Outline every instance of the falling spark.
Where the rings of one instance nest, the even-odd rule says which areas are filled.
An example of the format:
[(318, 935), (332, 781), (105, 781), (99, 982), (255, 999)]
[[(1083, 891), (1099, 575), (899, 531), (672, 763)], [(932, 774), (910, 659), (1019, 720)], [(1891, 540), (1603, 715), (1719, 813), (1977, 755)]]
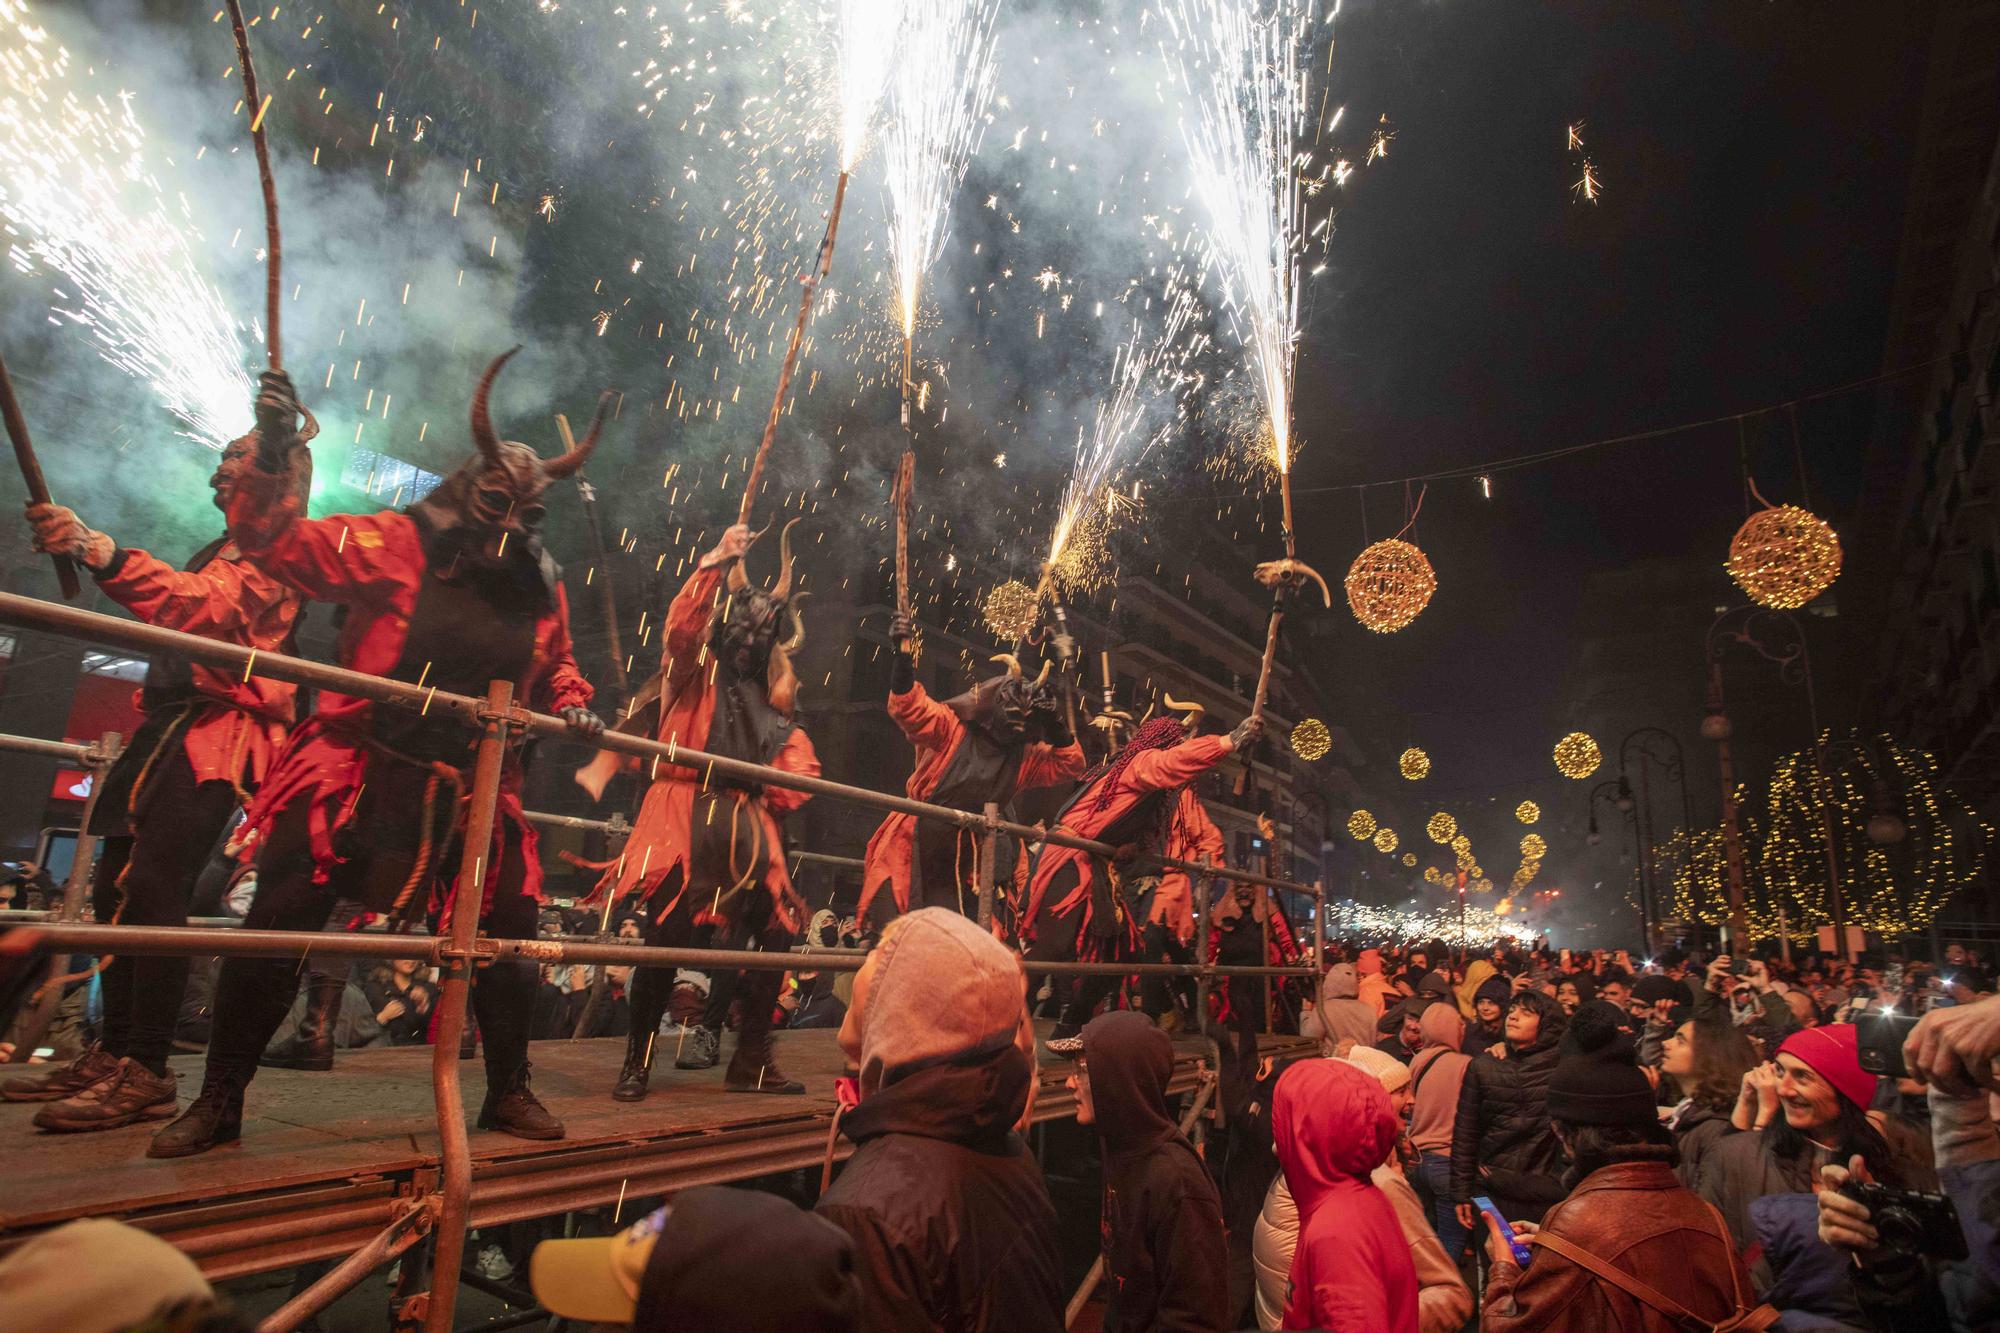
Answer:
[(1268, 14), (1257, 14), (1246, 0), (1162, 0), (1162, 14), (1179, 41), (1162, 49), (1180, 82), (1190, 90), (1195, 110), (1180, 126), (1191, 160), (1194, 188), (1207, 216), (1206, 247), (1220, 274), (1229, 326), (1247, 353), (1280, 474), (1289, 472), (1292, 452), (1291, 416), (1301, 284), (1299, 259), (1305, 232), (1300, 172), (1296, 169), (1308, 117), (1307, 79), (1300, 58), (1313, 23), (1312, 0), (1277, 0)]
[(1573, 192), (1586, 201), (1594, 203), (1598, 200), (1601, 189), (1601, 184), (1592, 161), (1586, 157), (1581, 164), (1581, 176), (1572, 187)]
[(1567, 125), (1567, 151), (1580, 151), (1583, 147), (1582, 130), (1585, 122), (1579, 121)]
[(839, 0), (840, 64), (839, 72), (841, 171), (851, 171), (860, 159), (903, 32), (907, 0)]
[(104, 360), (151, 386), (188, 437), (218, 449), (242, 432), (253, 393), (242, 329), (193, 258), (204, 242), (184, 190), (161, 183), (147, 133), (128, 93), (104, 94), (73, 75), (71, 53), (32, 21), (26, 0), (0, 0), (0, 216), (20, 234), (12, 249), (17, 266), (38, 265), (67, 279), (51, 312), (53, 320), (82, 326)]
[(891, 207), (891, 248), (903, 337), (914, 334), (922, 278), (943, 248), (951, 196), (962, 179), (980, 133), (995, 84), (994, 41), (998, 0), (936, 0), (911, 7), (891, 89), (891, 110), (884, 161)]

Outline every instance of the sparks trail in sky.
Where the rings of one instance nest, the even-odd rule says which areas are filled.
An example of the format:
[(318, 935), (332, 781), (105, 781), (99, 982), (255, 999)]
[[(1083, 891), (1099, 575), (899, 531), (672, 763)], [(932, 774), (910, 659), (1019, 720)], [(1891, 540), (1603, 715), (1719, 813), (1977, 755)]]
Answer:
[(1195, 192), (1207, 219), (1203, 240), (1221, 284), (1227, 322), (1249, 358), (1277, 468), (1288, 472), (1292, 455), (1291, 418), (1301, 295), (1300, 257), (1307, 234), (1305, 196), (1311, 173), (1309, 90), (1303, 59), (1314, 25), (1312, 0), (1202, 0), (1160, 0), (1169, 33), (1161, 46), (1170, 73), (1192, 105), (1180, 123)]
[(840, 170), (852, 171), (862, 154), (904, 27), (909, 6), (906, 0), (839, 0)]
[(1198, 302), (1176, 273), (1162, 301), (1165, 309), (1160, 328), (1149, 338), (1136, 317), (1130, 338), (1116, 350), (1107, 393), (1098, 401), (1090, 426), (1079, 429), (1074, 467), (1060, 508), (1047, 559), (1061, 569), (1080, 525), (1099, 515), (1107, 519), (1131, 502), (1113, 498), (1112, 488), (1121, 470), (1141, 456), (1157, 434), (1134, 449), (1151, 395), (1187, 351), (1186, 337), (1200, 308)]
[(75, 70), (72, 55), (36, 24), (24, 0), (0, 0), (0, 215), (6, 219), (11, 262), (24, 274), (43, 269), (59, 276), (50, 322), (82, 326), (105, 360), (150, 385), (190, 437), (217, 449), (247, 428), (253, 391), (245, 366), (248, 355), (239, 325), (192, 257), (204, 242), (185, 195), (162, 184), (158, 171), (173, 164), (155, 151), (126, 91), (102, 92), (91, 69)]
[(891, 246), (902, 329), (906, 338), (913, 334), (922, 279), (943, 247), (950, 204), (983, 128), (995, 84), (994, 39), (998, 0), (921, 0), (909, 9), (902, 48), (892, 80), (883, 165), (890, 201)]

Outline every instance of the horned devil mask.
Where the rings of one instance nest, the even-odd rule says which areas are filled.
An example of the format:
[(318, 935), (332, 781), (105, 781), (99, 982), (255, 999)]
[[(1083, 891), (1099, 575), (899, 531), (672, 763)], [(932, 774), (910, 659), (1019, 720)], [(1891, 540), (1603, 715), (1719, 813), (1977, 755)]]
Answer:
[[(767, 676), (772, 679), (789, 674), (788, 661), (804, 644), (803, 624), (792, 594), (793, 558), (790, 543), (791, 528), (801, 520), (792, 519), (780, 533), (780, 573), (768, 591), (752, 586), (742, 560), (731, 561), (726, 576), (724, 597), (711, 620), (710, 649), (740, 677)], [(774, 655), (784, 671), (773, 669)]]
[(996, 743), (1009, 747), (1024, 738), (1033, 722), (1036, 705), (1046, 694), (1050, 665), (1045, 661), (1038, 677), (1031, 681), (1026, 678), (1018, 658), (1012, 654), (999, 654), (990, 660), (1006, 667), (1005, 674), (982, 682), (949, 703), (965, 724), (977, 727)]
[(493, 427), (489, 404), (491, 391), (501, 369), (521, 349), (517, 346), (495, 359), (485, 371), (475, 391), (470, 412), (471, 431), (478, 453), (417, 505), (435, 531), (459, 536), (462, 556), (498, 563), (506, 558), (510, 545), (531, 558), (538, 550), (538, 531), (547, 513), (541, 495), (551, 482), (578, 473), (594, 450), (613, 395), (602, 393), (586, 435), (561, 456), (544, 460), (525, 444), (500, 438)]

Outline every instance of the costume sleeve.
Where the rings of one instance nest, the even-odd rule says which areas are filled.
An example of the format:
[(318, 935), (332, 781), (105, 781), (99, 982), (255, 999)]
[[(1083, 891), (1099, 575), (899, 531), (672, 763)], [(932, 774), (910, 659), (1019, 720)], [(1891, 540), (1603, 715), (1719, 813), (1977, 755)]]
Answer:
[[(804, 728), (794, 727), (772, 762), (773, 767), (785, 772), (812, 777), (820, 776), (821, 770), (814, 748)], [(774, 817), (781, 819), (801, 807), (811, 799), (811, 793), (791, 788), (770, 785), (763, 788), (763, 798), (766, 806)]]
[(1223, 1221), (1213, 1201), (1190, 1194), (1183, 1197), (1159, 1219), (1151, 1238), (1151, 1256), (1160, 1284), (1156, 1322), (1151, 1327), (1164, 1333), (1211, 1333), (1231, 1327), (1227, 1279), (1214, 1260), (1225, 1251)]
[(1188, 820), (1192, 836), (1190, 840), (1194, 854), (1183, 859), (1208, 861), (1220, 865), (1224, 861), (1225, 843), (1222, 833), (1209, 815), (1199, 797), (1190, 789), (1182, 792), (1181, 810)]
[(949, 746), (960, 724), (956, 714), (948, 706), (933, 699), (920, 681), (905, 693), (890, 693), (887, 702), (887, 711), (914, 747), (941, 752)]
[[(1489, 1273), (1479, 1326), (1483, 1333), (1525, 1333), (1548, 1328), (1609, 1328), (1615, 1326), (1611, 1311), (1595, 1287), (1596, 1279), (1578, 1267), (1550, 1251), (1537, 1248), (1526, 1270), (1511, 1263), (1494, 1265)], [(1482, 1218), (1476, 1238), (1483, 1246), (1487, 1232)]]
[(257, 624), (273, 609), (283, 604), (292, 594), (268, 574), (244, 562), (218, 558), (196, 573), (177, 570), (141, 549), (122, 548), (110, 567), (95, 576), (100, 589), (144, 622), (211, 638), (233, 640), (244, 628)]
[(589, 706), (595, 690), (582, 675), (573, 656), (566, 591), (559, 584), (556, 588), (555, 622), (547, 652), (550, 658), (549, 665), (534, 686), (535, 704), (541, 711), (559, 713), (568, 708)]
[(1022, 791), (1057, 785), (1078, 778), (1087, 766), (1087, 760), (1079, 744), (1074, 741), (1058, 748), (1041, 741), (1030, 745), (1024, 753), (1016, 787)]
[(1467, 1068), (1462, 1083), (1453, 1125), (1450, 1178), (1450, 1201), (1454, 1204), (1468, 1202), (1475, 1192), (1478, 1163), (1477, 1157), (1482, 1076), (1481, 1057), (1475, 1056)]
[(928, 1310), (925, 1276), (918, 1268), (916, 1252), (887, 1235), (875, 1215), (865, 1210), (823, 1203), (815, 1210), (846, 1232), (854, 1244), (856, 1274), (862, 1298), (861, 1327), (893, 1333), (927, 1333), (943, 1325)]
[(341, 515), (315, 520), (302, 517), (302, 506), (287, 477), (266, 473), (253, 466), (244, 470), (227, 507), (229, 534), (249, 560), (277, 579), (316, 600), (343, 603), (370, 601), (403, 584), (419, 564), (413, 521), (391, 510), (372, 515)]
[(1231, 752), (1232, 746), (1228, 736), (1214, 735), (1193, 738), (1163, 749), (1139, 752), (1129, 763), (1121, 780), (1122, 785), (1144, 792), (1182, 786), (1212, 767)]
[(663, 648), (664, 655), (670, 665), (677, 660), (692, 658), (702, 646), (715, 602), (715, 595), (722, 581), (723, 565), (707, 569), (698, 569), (691, 574), (669, 606)]

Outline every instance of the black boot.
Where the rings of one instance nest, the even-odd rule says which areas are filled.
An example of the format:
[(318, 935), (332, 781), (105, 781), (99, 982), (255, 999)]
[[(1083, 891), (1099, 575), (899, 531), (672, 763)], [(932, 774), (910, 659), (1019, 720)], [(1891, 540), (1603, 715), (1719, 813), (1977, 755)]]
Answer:
[(273, 1043), (259, 1060), (261, 1066), (323, 1072), (332, 1070), (335, 1030), (346, 988), (346, 974), (314, 971), (309, 976), (304, 1008), (294, 1034), (285, 1040)]
[(745, 978), (741, 988), (742, 1000), (737, 1046), (724, 1075), (725, 1090), (788, 1095), (804, 1094), (804, 1084), (786, 1078), (774, 1061), (771, 1025), (777, 990), (782, 978), (777, 971), (760, 971)]
[(492, 1070), (488, 1071), (488, 1090), (476, 1123), (478, 1128), (492, 1130), (530, 1140), (556, 1140), (564, 1137), (564, 1126), (535, 1097), (529, 1085), (529, 1063), (523, 1060), (512, 1075), (496, 1076)]
[(653, 1055), (654, 1032), (635, 1027), (628, 1035), (628, 1046), (624, 1062), (612, 1094), (613, 1099), (623, 1102), (638, 1102), (646, 1096)]
[(195, 1155), (240, 1138), (244, 1089), (247, 1078), (208, 1073), (201, 1092), (185, 1112), (153, 1136), (146, 1154), (152, 1158), (172, 1158)]

